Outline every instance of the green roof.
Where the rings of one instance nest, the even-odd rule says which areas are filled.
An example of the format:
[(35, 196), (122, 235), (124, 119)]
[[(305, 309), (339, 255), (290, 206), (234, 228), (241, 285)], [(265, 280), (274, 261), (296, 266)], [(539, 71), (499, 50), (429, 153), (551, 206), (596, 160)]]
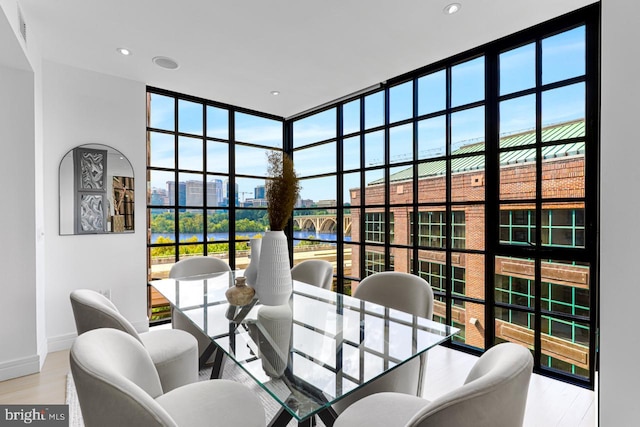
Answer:
[[(522, 146), (523, 150), (510, 151), (501, 153), (500, 158), (500, 165), (510, 165), (531, 162), (535, 162), (536, 149), (532, 146), (536, 143), (535, 130), (503, 136), (500, 140), (500, 148), (510, 148)], [(479, 152), (484, 151), (484, 142), (475, 142), (455, 150), (452, 155), (479, 153), (478, 155), (452, 159), (452, 173), (457, 173), (485, 169), (485, 155)], [(557, 141), (585, 136), (585, 122), (581, 120), (545, 127), (540, 134), (542, 142)], [(584, 154), (585, 142), (575, 142), (543, 147), (542, 152), (543, 159), (550, 159)], [(441, 176), (446, 174), (446, 160), (437, 160), (418, 164), (418, 177)], [(390, 181), (403, 181), (413, 179), (412, 166), (391, 175)], [(378, 179), (367, 184), (374, 185), (382, 183), (384, 179)]]

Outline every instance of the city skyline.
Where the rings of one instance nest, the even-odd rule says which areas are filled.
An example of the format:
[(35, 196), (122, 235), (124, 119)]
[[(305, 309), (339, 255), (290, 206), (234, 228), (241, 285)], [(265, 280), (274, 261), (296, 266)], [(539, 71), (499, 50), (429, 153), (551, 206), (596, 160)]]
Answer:
[[(202, 181), (198, 180), (178, 181), (178, 204), (184, 206), (203, 206), (203, 202), (202, 191), (197, 191), (202, 189)], [(228, 180), (213, 179), (207, 182), (207, 207), (228, 207)], [(268, 204), (266, 198), (266, 185), (260, 185), (254, 188), (253, 197), (245, 196), (252, 193), (238, 191), (238, 185), (236, 184), (235, 200), (239, 207), (266, 207)], [(166, 182), (164, 188), (156, 187), (152, 187), (150, 195), (150, 205), (161, 206), (169, 206), (175, 204), (175, 181), (171, 180)], [(326, 205), (335, 204), (336, 199), (323, 199), (315, 200), (298, 198), (295, 208), (301, 208)]]

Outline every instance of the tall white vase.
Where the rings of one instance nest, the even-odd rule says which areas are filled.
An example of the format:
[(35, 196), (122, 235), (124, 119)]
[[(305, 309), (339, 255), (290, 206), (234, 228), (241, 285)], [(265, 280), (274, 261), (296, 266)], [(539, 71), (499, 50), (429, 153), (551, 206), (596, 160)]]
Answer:
[(250, 260), (249, 264), (245, 270), (244, 275), (246, 279), (246, 284), (254, 288), (254, 290), (256, 286), (257, 276), (259, 266), (259, 262), (261, 250), (262, 238), (252, 238), (249, 243), (250, 247)]
[(289, 261), (288, 242), (284, 231), (267, 231), (262, 239), (258, 272), (257, 279), (255, 287), (259, 302), (265, 305), (282, 305), (287, 303), (292, 292), (292, 280)]

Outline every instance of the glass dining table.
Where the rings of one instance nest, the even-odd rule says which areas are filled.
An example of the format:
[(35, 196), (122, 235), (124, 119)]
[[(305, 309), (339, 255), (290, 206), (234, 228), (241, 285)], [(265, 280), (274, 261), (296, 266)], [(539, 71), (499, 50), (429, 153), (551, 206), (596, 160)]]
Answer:
[(276, 427), (286, 426), (293, 417), (300, 426), (310, 426), (315, 414), (328, 426), (332, 425), (336, 415), (331, 406), (344, 397), (448, 339), (460, 330), (455, 328), (390, 308), (295, 281), (289, 303), (282, 306), (263, 306), (256, 297), (247, 305), (241, 307), (230, 305), (225, 296), (226, 290), (233, 285), (236, 272), (227, 272), (184, 279), (161, 279), (149, 283), (169, 301), (173, 309), (182, 313), (201, 331), (211, 339), (211, 344), (203, 356), (204, 361), (215, 354), (211, 378), (219, 378), (225, 356), (242, 369), (279, 404), (279, 410), (268, 425)]

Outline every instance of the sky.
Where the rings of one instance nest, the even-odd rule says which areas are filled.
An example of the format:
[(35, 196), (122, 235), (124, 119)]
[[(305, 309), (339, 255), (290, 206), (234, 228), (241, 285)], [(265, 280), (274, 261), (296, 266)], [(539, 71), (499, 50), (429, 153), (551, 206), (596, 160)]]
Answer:
[[(293, 122), (294, 144), (294, 154), (294, 166), (301, 179), (301, 199), (337, 199), (335, 177), (309, 179), (305, 177), (336, 171), (336, 140), (317, 147), (302, 148), (310, 144), (336, 137), (336, 108)], [(265, 184), (261, 176), (266, 176), (266, 155), (270, 148), (282, 147), (282, 124), (278, 121), (243, 113), (235, 112), (235, 140), (265, 146), (258, 148), (236, 145), (236, 175), (251, 175), (259, 178), (237, 177), (241, 200), (253, 197), (254, 187)], [(229, 116), (226, 109), (206, 106), (207, 126), (203, 126), (203, 108), (200, 104), (178, 100), (179, 131), (201, 136), (179, 138), (179, 168), (203, 170), (202, 135), (229, 140)], [(579, 27), (542, 40), (542, 83), (546, 84), (585, 74), (585, 27)], [(502, 53), (499, 58), (500, 96), (535, 87), (535, 44), (531, 43)], [(583, 118), (585, 113), (585, 84), (579, 83), (542, 92), (541, 105), (543, 126)], [(484, 94), (484, 56), (451, 67), (451, 105), (455, 107), (483, 100)], [(535, 128), (536, 95), (529, 95), (501, 101), (499, 107), (501, 136)], [(451, 136), (452, 150), (484, 140), (484, 105), (451, 114)], [(384, 164), (384, 130), (365, 134), (365, 165), (360, 165), (359, 136), (344, 139), (343, 145), (344, 170)], [(418, 116), (442, 111), (446, 105), (446, 75), (443, 69), (417, 79)], [(417, 122), (418, 159), (427, 159), (445, 154), (445, 114)], [(413, 80), (389, 88), (390, 124), (412, 117), (413, 99)], [(413, 126), (409, 124), (390, 128), (390, 164), (412, 159)], [(174, 168), (173, 136), (152, 132), (150, 166)], [(207, 145), (207, 171), (218, 175), (211, 178), (225, 180), (229, 171), (227, 143), (209, 141)], [(173, 98), (152, 94), (151, 127), (173, 130), (174, 124)], [(384, 124), (384, 90), (364, 96), (365, 130)], [(359, 131), (360, 115), (360, 99), (343, 105), (343, 134)], [(166, 188), (165, 181), (174, 179), (171, 173), (151, 172), (151, 188)], [(345, 176), (345, 201), (349, 200), (348, 188), (359, 187), (359, 174), (348, 172)], [(382, 176), (382, 172), (367, 173), (366, 181)], [(192, 175), (182, 174), (179, 180), (193, 179)]]

